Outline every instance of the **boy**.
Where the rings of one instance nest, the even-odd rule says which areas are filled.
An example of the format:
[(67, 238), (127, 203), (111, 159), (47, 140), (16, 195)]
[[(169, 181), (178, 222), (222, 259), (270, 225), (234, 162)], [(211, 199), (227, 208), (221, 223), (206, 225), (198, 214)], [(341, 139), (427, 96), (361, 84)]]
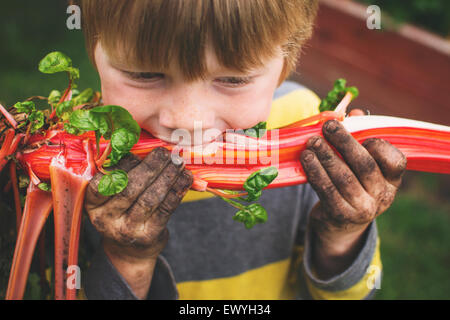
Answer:
[[(90, 299), (214, 299), (369, 298), (375, 290), (370, 284), (379, 273), (365, 273), (370, 265), (381, 271), (375, 218), (389, 207), (393, 200), (406, 165), (404, 155), (384, 140), (372, 139), (359, 145), (336, 120), (324, 124), (323, 137), (312, 137), (300, 160), (311, 184), (264, 191), (260, 201), (269, 213), (268, 223), (246, 230), (231, 219), (234, 211), (220, 200), (190, 191), (193, 176), (183, 166), (171, 162), (169, 151), (157, 149), (142, 161), (130, 156), (122, 160), (118, 166), (129, 172), (129, 185), (125, 191), (113, 197), (104, 197), (95, 192), (101, 173), (93, 179), (87, 191), (85, 207), (92, 223), (102, 236), (102, 243), (83, 279), (85, 295)], [(285, 80), (294, 67), (300, 48), (310, 36), (317, 7), (316, 1), (298, 0), (164, 0), (114, 1), (84, 0), (80, 3), (88, 53), (100, 76), (104, 103), (120, 105), (128, 109), (140, 126), (162, 140), (170, 141), (175, 129), (185, 129), (193, 137), (194, 121), (201, 121), (203, 130), (214, 128), (219, 130), (249, 128), (266, 119), (270, 128), (288, 124), (317, 112), (317, 98), (307, 90)], [(344, 158), (339, 158), (329, 145), (335, 147)]]

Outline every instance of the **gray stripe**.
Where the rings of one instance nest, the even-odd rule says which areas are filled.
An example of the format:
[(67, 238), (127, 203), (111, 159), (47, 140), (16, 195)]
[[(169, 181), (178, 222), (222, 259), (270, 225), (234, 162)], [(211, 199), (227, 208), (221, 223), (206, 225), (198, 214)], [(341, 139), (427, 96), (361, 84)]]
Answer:
[(274, 94), (273, 99), (276, 99), (293, 91), (298, 89), (305, 88), (305, 87), (296, 82), (292, 81), (286, 81), (282, 83), (282, 85), (275, 90)]
[(166, 258), (172, 268), (177, 282), (206, 280), (232, 276), (263, 266), (267, 264), (289, 258), (292, 253), (295, 238), (293, 222), (298, 221), (300, 212), (298, 199), (304, 186), (294, 186), (285, 188), (265, 190), (259, 202), (268, 210), (268, 221), (264, 224), (259, 224), (247, 231), (243, 225), (231, 219), (237, 210), (218, 198), (208, 199), (192, 202), (183, 203), (177, 208), (168, 224), (170, 235), (169, 241), (162, 253)]
[(150, 288), (148, 293), (147, 300), (178, 300), (179, 296), (175, 281), (174, 276), (168, 263), (166, 259), (161, 255), (159, 255), (156, 263), (152, 279)]
[(86, 296), (89, 300), (136, 300), (138, 299), (133, 292), (126, 281), (112, 264), (102, 248), (101, 243), (96, 251), (96, 252), (87, 271), (82, 278), (84, 291)]
[(313, 275), (312, 271), (311, 242), (314, 241), (308, 231), (306, 237), (304, 261), (303, 262), (304, 269), (307, 276), (314, 286), (320, 289), (328, 291), (339, 291), (347, 289), (353, 286), (362, 279), (373, 258), (375, 252), (377, 237), (377, 228), (374, 220), (368, 228), (369, 228), (364, 245), (360, 252), (349, 268), (348, 268), (342, 273), (326, 280), (322, 280)]

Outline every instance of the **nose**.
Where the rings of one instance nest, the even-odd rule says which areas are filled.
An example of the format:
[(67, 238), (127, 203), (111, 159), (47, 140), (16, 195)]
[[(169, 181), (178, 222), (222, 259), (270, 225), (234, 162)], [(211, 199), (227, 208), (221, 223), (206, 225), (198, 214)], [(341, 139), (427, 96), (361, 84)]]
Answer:
[(208, 96), (202, 86), (191, 84), (184, 84), (173, 88), (166, 93), (165, 103), (161, 105), (159, 112), (159, 121), (160, 125), (173, 130), (178, 129), (184, 129), (192, 133), (201, 122), (201, 125), (204, 130), (214, 127), (215, 119), (215, 112), (214, 107), (211, 103), (212, 99), (208, 99)]

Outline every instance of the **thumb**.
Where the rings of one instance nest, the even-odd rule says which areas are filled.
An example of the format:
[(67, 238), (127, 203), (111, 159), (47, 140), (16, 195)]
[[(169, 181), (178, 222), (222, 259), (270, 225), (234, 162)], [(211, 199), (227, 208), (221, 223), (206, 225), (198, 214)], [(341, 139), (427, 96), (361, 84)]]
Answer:
[(350, 116), (360, 116), (365, 115), (365, 112), (361, 109), (356, 108), (356, 109), (351, 110), (348, 115), (348, 116), (352, 117)]

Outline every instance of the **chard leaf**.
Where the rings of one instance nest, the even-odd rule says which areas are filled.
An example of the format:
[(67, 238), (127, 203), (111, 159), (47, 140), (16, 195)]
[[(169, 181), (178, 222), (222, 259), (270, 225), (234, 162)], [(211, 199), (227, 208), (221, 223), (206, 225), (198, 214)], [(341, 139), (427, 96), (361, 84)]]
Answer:
[(111, 144), (112, 148), (118, 152), (122, 153), (126, 153), (129, 152), (132, 147), (137, 143), (138, 139), (136, 135), (124, 128), (121, 128), (116, 130), (112, 133), (111, 140)]
[(262, 189), (266, 187), (277, 177), (278, 173), (276, 167), (266, 167), (251, 174), (246, 180), (244, 184), (244, 188), (248, 193), (247, 199), (240, 197), (240, 199), (249, 202), (258, 200), (262, 193)]
[(319, 106), (320, 112), (327, 111), (333, 111), (348, 91), (351, 93), (354, 100), (359, 94), (359, 90), (355, 87), (346, 87), (346, 80), (342, 78), (335, 80), (332, 91), (328, 92), (327, 97), (322, 100)]
[(94, 130), (106, 131), (108, 126), (104, 116), (94, 113), (90, 112), (91, 110), (78, 109), (72, 112), (69, 119), (71, 125), (82, 131), (96, 131)]
[(61, 92), (57, 90), (52, 90), (49, 95), (48, 98), (48, 102), (51, 104), (56, 104), (60, 101), (61, 97)]
[(29, 114), (36, 110), (35, 103), (32, 101), (26, 101), (22, 102), (17, 102), (14, 106), (16, 109), (18, 113), (25, 113)]
[(257, 138), (259, 138), (265, 135), (266, 129), (266, 122), (259, 122), (258, 124), (251, 128), (245, 130), (244, 133), (245, 135)]
[(128, 183), (128, 177), (126, 172), (122, 170), (114, 170), (108, 174), (103, 176), (100, 181), (98, 186), (98, 190), (102, 195), (109, 196), (122, 192), (126, 187)]
[(121, 128), (125, 128), (130, 132), (134, 134), (139, 138), (141, 129), (130, 113), (124, 108), (119, 106), (111, 105), (101, 106), (89, 110), (94, 113), (103, 113), (109, 115), (113, 124), (113, 131)]
[(52, 52), (48, 54), (40, 61), (38, 69), (43, 73), (50, 74), (61, 72), (68, 72), (71, 80), (79, 79), (79, 70), (72, 67), (72, 60), (67, 56), (61, 52)]
[[(93, 90), (90, 88), (88, 88), (83, 91), (76, 96), (72, 98), (73, 105), (76, 106), (84, 104), (90, 101), (94, 94)], [(73, 93), (72, 91), (72, 95), (73, 97)]]
[(100, 106), (89, 110), (93, 113), (105, 118), (108, 124), (108, 130), (101, 132), (105, 139), (111, 139), (112, 150), (108, 158), (111, 161), (105, 166), (114, 166), (123, 156), (129, 152), (132, 147), (139, 139), (141, 129), (130, 113), (125, 109), (119, 106), (111, 105), (106, 106)]
[(31, 128), (30, 132), (33, 133), (39, 129), (43, 127), (44, 123), (44, 119), (45, 119), (44, 115), (42, 111), (33, 111), (28, 118), (31, 124)]
[[(73, 111), (73, 102), (71, 101), (65, 101), (61, 103), (56, 107), (56, 115), (60, 118), (62, 118), (64, 113), (69, 113)], [(63, 119), (63, 120), (67, 120), (68, 119), (69, 115), (65, 115), (67, 119)]]
[(244, 223), (245, 226), (248, 230), (258, 223), (265, 223), (267, 220), (267, 211), (259, 204), (251, 204), (243, 209), (238, 211), (233, 218), (233, 220)]
[(38, 188), (44, 191), (51, 191), (51, 188), (49, 184), (47, 183), (46, 183), (42, 182), (44, 183), (39, 183), (38, 186)]
[(65, 124), (64, 122), (64, 129), (67, 133), (75, 135), (78, 135), (80, 132), (77, 128), (70, 124), (71, 123), (66, 122)]

